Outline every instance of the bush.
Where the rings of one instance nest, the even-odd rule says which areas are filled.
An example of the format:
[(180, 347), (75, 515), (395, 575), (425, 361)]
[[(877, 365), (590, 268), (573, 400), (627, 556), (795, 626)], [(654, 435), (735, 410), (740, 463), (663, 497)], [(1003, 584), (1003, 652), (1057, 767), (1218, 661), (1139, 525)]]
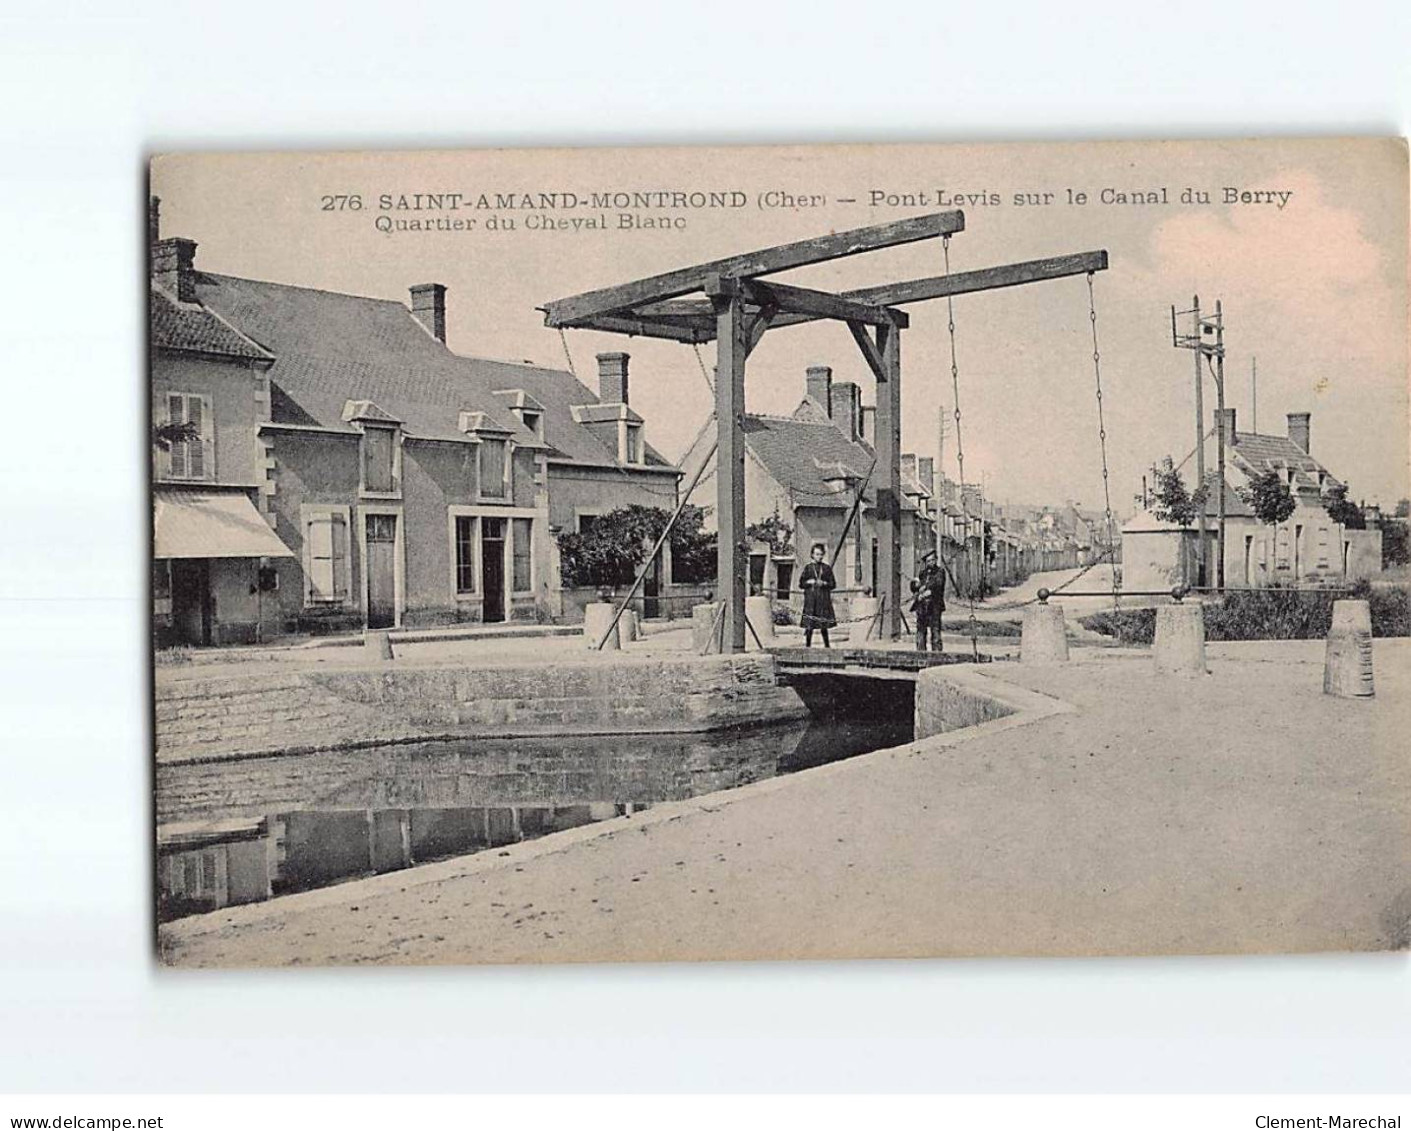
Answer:
[[(1272, 586), (1268, 588), (1230, 592), (1220, 602), (1203, 605), (1207, 639), (1214, 641), (1321, 639), (1328, 634), (1334, 601), (1349, 595), (1342, 591)], [(1374, 637), (1411, 637), (1411, 586), (1373, 586), (1362, 580), (1352, 587), (1350, 597), (1369, 601)], [(1155, 609), (1134, 609), (1121, 612), (1121, 638), (1128, 642), (1148, 644), (1154, 640)], [(1104, 635), (1117, 636), (1118, 621), (1110, 610), (1081, 618), (1080, 625)]]
[(794, 624), (794, 620), (791, 610), (787, 605), (779, 604), (775, 604), (772, 608), (772, 621), (777, 626), (788, 626)]
[(1151, 644), (1154, 639), (1156, 612), (1153, 608), (1121, 610), (1120, 615), (1112, 611), (1099, 612), (1080, 618), (1079, 623), (1087, 629), (1134, 644)]
[[(1022, 624), (1017, 621), (1005, 621), (981, 620), (976, 618), (976, 636), (1001, 637), (1018, 637), (1022, 635)], [(942, 619), (942, 631), (970, 635), (970, 623), (969, 616)]]

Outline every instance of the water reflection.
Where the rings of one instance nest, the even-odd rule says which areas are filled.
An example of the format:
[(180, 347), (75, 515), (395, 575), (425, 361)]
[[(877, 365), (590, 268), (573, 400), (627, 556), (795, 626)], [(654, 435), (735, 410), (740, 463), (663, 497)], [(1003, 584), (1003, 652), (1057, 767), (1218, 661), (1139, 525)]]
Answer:
[(708, 734), (539, 738), (414, 744), (223, 763), (158, 767), (158, 915), (164, 920), (483, 850), (646, 809), (655, 803), (692, 797), (823, 764), (911, 740), (909, 711), (902, 722), (835, 718)]

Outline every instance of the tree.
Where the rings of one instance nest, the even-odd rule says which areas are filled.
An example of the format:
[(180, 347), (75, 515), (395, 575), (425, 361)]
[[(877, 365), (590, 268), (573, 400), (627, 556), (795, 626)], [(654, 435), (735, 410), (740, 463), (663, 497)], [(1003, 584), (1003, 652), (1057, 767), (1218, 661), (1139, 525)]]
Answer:
[(750, 543), (762, 542), (769, 545), (772, 556), (786, 556), (790, 550), (793, 527), (784, 521), (777, 506), (770, 517), (746, 527), (745, 542)]
[(1208, 487), (1202, 484), (1195, 492), (1188, 491), (1171, 457), (1166, 455), (1161, 462), (1150, 469), (1152, 488), (1151, 510), (1158, 519), (1188, 527), (1196, 518), (1207, 497)]
[(1343, 484), (1336, 484), (1323, 497), (1323, 506), (1333, 521), (1347, 529), (1365, 529), (1366, 524), (1361, 508), (1347, 499), (1347, 486)]
[(1411, 499), (1403, 498), (1397, 502), (1393, 513), (1395, 517), (1401, 519), (1411, 517)]
[(1296, 503), (1287, 483), (1279, 470), (1272, 469), (1250, 478), (1248, 486), (1239, 492), (1261, 522), (1270, 525), (1276, 525), (1288, 519), (1296, 508)]
[[(648, 554), (671, 518), (664, 509), (633, 504), (598, 516), (586, 531), (560, 533), (556, 539), (560, 554), (562, 580), (566, 587), (594, 586), (616, 588), (631, 585)], [(687, 504), (669, 535), (677, 580), (687, 580), (692, 571), (699, 571), (707, 554), (713, 564), (715, 552), (715, 535), (703, 535), (700, 530), (704, 517), (702, 508)]]

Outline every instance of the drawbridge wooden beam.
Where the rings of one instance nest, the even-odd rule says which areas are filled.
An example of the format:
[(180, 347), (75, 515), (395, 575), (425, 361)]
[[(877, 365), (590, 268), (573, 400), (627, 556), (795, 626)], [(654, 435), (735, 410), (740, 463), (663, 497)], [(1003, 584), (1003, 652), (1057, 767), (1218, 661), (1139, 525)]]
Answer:
[(916, 217), (835, 233), (716, 260), (550, 302), (543, 307), (546, 325), (553, 327), (581, 326), (597, 316), (628, 312), (645, 304), (679, 297), (704, 289), (709, 277), (746, 279), (963, 231), (965, 218), (959, 210)]
[[(1103, 249), (913, 280), (845, 292), (836, 296), (840, 301), (858, 303), (874, 307), (889, 307), (977, 292), (1047, 281), (1108, 269), (1108, 253)], [(636, 313), (642, 317), (661, 318), (709, 318), (710, 305), (697, 299), (648, 304)], [(773, 320), (773, 328), (810, 322), (829, 315), (788, 311)]]

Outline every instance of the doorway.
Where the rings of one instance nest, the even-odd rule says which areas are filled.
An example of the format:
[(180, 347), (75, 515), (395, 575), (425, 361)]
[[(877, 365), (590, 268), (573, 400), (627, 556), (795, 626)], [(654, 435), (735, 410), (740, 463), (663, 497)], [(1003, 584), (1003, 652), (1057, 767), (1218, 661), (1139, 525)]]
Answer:
[(643, 619), (652, 619), (659, 618), (661, 614), (660, 603), (662, 567), (662, 559), (659, 553), (652, 561), (643, 583), (643, 600), (642, 613)]
[(171, 559), (171, 611), (173, 635), (177, 643), (208, 646), (212, 643), (213, 603), (210, 588), (210, 559)]
[(396, 515), (372, 514), (366, 516), (367, 610), (367, 626), (373, 629), (390, 628), (396, 625)]
[(505, 600), (504, 596), (505, 570), (505, 519), (496, 517), (486, 517), (481, 520), (482, 534), (482, 569), (483, 621), (487, 623), (496, 623), (505, 621)]

